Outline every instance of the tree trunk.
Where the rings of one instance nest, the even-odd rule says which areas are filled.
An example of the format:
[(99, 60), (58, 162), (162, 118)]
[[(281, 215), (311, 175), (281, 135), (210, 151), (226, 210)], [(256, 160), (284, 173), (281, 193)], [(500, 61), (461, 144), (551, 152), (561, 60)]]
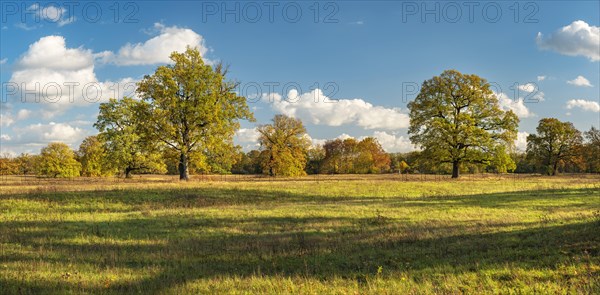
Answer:
[(188, 159), (186, 154), (182, 152), (180, 155), (179, 168), (180, 180), (185, 180), (186, 182), (189, 178), (188, 171)]
[(558, 161), (556, 161), (553, 166), (552, 175), (553, 176), (555, 176), (557, 174), (558, 170)]
[(452, 174), (452, 178), (458, 178), (459, 176), (460, 163), (458, 161), (454, 161), (453, 163)]
[(125, 178), (131, 178), (131, 173), (133, 169), (132, 169), (129, 167), (128, 166), (125, 170)]

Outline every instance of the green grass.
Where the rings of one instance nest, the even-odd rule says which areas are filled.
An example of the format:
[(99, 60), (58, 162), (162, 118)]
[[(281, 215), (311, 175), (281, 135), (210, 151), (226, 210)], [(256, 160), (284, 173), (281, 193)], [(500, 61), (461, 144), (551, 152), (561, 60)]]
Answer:
[(178, 183), (164, 177), (147, 177), (133, 181), (86, 179), (52, 181), (12, 178), (0, 181), (0, 293), (12, 294), (67, 293), (147, 294), (220, 293), (384, 294), (469, 293), (600, 293), (600, 180), (599, 176), (541, 177), (466, 177), (455, 182), (441, 177), (428, 178), (394, 176), (345, 176), (276, 180), (230, 177), (228, 181), (197, 181)]

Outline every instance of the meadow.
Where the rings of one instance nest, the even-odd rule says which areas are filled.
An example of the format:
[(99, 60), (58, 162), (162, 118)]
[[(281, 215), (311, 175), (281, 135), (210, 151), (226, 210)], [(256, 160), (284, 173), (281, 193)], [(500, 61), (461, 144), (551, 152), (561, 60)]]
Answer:
[(131, 180), (107, 178), (83, 178), (56, 180), (27, 177), (1, 177), (0, 182), (0, 293), (5, 294), (249, 294), (375, 294), (572, 293), (587, 294), (600, 293), (600, 175), (566, 175), (558, 177), (495, 175), (465, 176), (457, 180), (432, 175), (310, 176), (292, 179), (230, 176), (196, 176), (183, 184), (168, 176), (137, 176)]

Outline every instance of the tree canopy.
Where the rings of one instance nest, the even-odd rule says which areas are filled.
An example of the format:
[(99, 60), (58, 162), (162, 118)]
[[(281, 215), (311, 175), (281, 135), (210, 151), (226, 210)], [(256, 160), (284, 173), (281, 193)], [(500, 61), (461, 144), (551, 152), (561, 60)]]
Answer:
[(257, 130), (260, 134), (259, 141), (262, 150), (261, 161), (264, 173), (273, 176), (300, 176), (306, 174), (305, 169), (307, 161), (307, 155), (310, 145), (310, 141), (306, 136), (306, 132), (305, 128), (300, 120), (282, 115), (277, 115), (272, 119), (273, 123), (260, 126)]
[(125, 97), (121, 100), (111, 99), (106, 103), (101, 104), (97, 122), (93, 125), (100, 131), (99, 138), (104, 144), (104, 148), (106, 152), (105, 165), (106, 169), (112, 168), (125, 174), (126, 178), (131, 177), (131, 173), (136, 172), (162, 172), (166, 171), (166, 167), (163, 161), (163, 157), (156, 142), (143, 137), (140, 134), (141, 125), (144, 124), (139, 115), (143, 103), (131, 98)]
[(489, 165), (496, 158), (511, 159), (502, 156), (506, 151), (506, 146), (510, 147), (514, 145), (519, 119), (512, 111), (504, 111), (500, 108), (497, 97), (492, 91), (488, 82), (476, 75), (463, 74), (454, 70), (447, 70), (423, 83), (419, 95), (407, 105), (410, 110), (410, 123), (409, 132), (411, 141), (423, 149), (423, 155), (440, 163), (452, 163), (452, 178), (458, 177), (461, 163), (468, 162)]
[(153, 75), (147, 75), (139, 82), (137, 92), (144, 102), (143, 114), (144, 126), (143, 135), (153, 140), (161, 141), (168, 148), (179, 154), (179, 171), (181, 180), (188, 180), (188, 165), (192, 155), (204, 156), (208, 159), (226, 157), (233, 153), (233, 135), (238, 128), (240, 119), (253, 120), (253, 116), (246, 103), (246, 99), (235, 92), (237, 84), (226, 80), (227, 69), (220, 65), (213, 67), (204, 63), (199, 51), (194, 48), (189, 48), (183, 53), (173, 52), (170, 57), (174, 64), (158, 67)]
[(544, 118), (540, 120), (536, 130), (538, 134), (532, 134), (527, 137), (527, 152), (528, 156), (544, 168), (547, 174), (556, 175), (558, 171), (559, 165), (576, 160), (580, 154), (579, 152), (582, 145), (582, 136), (580, 131), (576, 129), (571, 122), (562, 122), (555, 118)]
[(57, 142), (52, 142), (42, 149), (40, 154), (38, 174), (51, 177), (75, 177), (80, 175), (81, 166), (79, 162), (76, 160), (74, 151), (66, 144)]

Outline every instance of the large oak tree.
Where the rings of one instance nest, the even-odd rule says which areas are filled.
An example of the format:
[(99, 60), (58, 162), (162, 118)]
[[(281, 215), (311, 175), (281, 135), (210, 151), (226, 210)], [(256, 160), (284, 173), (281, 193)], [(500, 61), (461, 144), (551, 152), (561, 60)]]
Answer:
[(179, 154), (179, 174), (181, 180), (188, 180), (188, 165), (193, 154), (205, 155), (209, 158), (216, 157), (212, 154), (218, 151), (218, 157), (223, 157), (223, 153), (234, 152), (233, 145), (233, 137), (235, 132), (239, 127), (239, 119), (253, 120), (253, 116), (246, 103), (246, 99), (235, 92), (237, 84), (226, 80), (227, 70), (220, 65), (213, 67), (204, 63), (199, 51), (194, 48), (188, 48), (184, 53), (173, 52), (170, 57), (173, 64), (158, 67), (153, 75), (146, 76), (139, 82), (137, 92), (146, 104), (144, 115), (145, 126), (144, 133), (148, 138), (162, 142), (169, 148)]
[(423, 83), (419, 95), (407, 105), (410, 110), (410, 123), (409, 132), (411, 141), (423, 149), (422, 155), (440, 163), (452, 163), (452, 178), (458, 178), (461, 163), (467, 162), (484, 164), (488, 165), (495, 159), (503, 158), (510, 159), (501, 155), (506, 152), (505, 146), (512, 146), (515, 141), (519, 119), (512, 111), (504, 111), (500, 108), (497, 97), (492, 91), (488, 82), (476, 75), (463, 74), (454, 70), (447, 70)]

